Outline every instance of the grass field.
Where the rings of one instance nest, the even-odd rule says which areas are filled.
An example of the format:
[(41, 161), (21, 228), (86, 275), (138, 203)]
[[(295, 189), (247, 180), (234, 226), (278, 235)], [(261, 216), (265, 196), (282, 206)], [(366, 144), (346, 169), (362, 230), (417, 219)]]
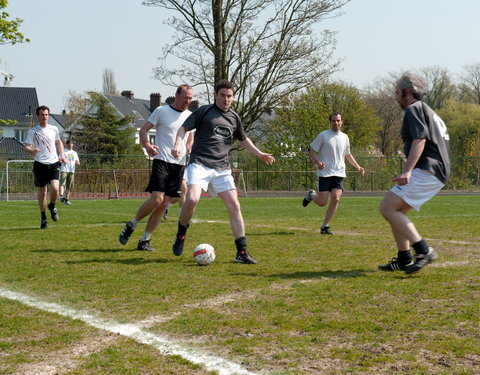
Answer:
[[(301, 198), (241, 198), (249, 249), (258, 262), (257, 266), (233, 263), (235, 251), (226, 211), (220, 199), (202, 199), (187, 237), (185, 254), (179, 258), (172, 255), (171, 246), (176, 231), (178, 207), (171, 207), (169, 219), (161, 224), (151, 240), (156, 252), (140, 252), (134, 250), (146, 223), (140, 224), (127, 246), (119, 245), (118, 235), (126, 221), (133, 216), (141, 200), (74, 201), (72, 206), (59, 205), (60, 222), (49, 221), (49, 229), (41, 231), (37, 202), (0, 202), (0, 374), (270, 374), (480, 374), (480, 196), (437, 196), (411, 216), (419, 231), (439, 253), (440, 259), (416, 275), (378, 272), (376, 267), (396, 255), (390, 228), (377, 211), (381, 197), (344, 197), (332, 225), (335, 236), (320, 236), (318, 229), (325, 210), (313, 205), (301, 207)], [(193, 248), (204, 241), (216, 247), (217, 259), (207, 267), (196, 266), (192, 257)]]

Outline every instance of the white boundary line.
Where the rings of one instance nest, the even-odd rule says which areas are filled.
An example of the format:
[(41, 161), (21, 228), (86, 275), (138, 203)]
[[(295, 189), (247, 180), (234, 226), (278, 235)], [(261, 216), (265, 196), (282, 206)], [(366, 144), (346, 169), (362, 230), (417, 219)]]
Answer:
[(193, 363), (201, 365), (210, 371), (218, 371), (219, 375), (255, 375), (255, 373), (249, 371), (238, 364), (211, 354), (200, 351), (186, 346), (165, 336), (157, 335), (144, 330), (140, 326), (133, 324), (123, 324), (112, 320), (108, 320), (83, 311), (70, 308), (54, 303), (46, 302), (34, 297), (24, 294), (0, 288), (0, 297), (15, 301), (40, 310), (56, 314), (81, 321), (89, 325), (99, 329), (118, 334), (131, 338), (139, 343), (148, 345), (155, 348), (165, 355), (177, 355)]
[[(120, 228), (122, 224), (116, 223), (95, 223), (93, 224), (72, 224), (62, 225), (57, 228), (93, 227), (106, 227), (115, 226)], [(366, 233), (336, 231), (337, 235), (356, 236), (381, 237), (392, 238), (392, 234)], [(464, 241), (443, 239), (429, 238), (425, 238), (426, 240), (431, 241), (442, 242), (454, 244), (473, 245), (478, 245), (478, 242), (470, 242)], [(224, 220), (192, 219), (191, 223), (200, 223), (223, 224), (230, 224), (230, 222)], [(300, 231), (314, 233), (318, 233), (317, 229), (301, 227), (285, 227), (284, 230)], [(38, 229), (38, 226), (27, 226), (23, 227), (6, 227), (0, 228), (0, 232), (12, 230), (31, 229)], [(277, 228), (273, 225), (267, 224), (259, 224), (251, 223), (247, 226), (262, 228)]]

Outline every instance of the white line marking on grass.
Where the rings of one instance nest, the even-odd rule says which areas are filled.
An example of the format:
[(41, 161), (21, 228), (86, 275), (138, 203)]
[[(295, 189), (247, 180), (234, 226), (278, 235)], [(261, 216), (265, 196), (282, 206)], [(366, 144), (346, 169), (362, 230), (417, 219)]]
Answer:
[(146, 331), (137, 325), (133, 324), (123, 324), (115, 321), (102, 318), (86, 312), (70, 308), (54, 303), (46, 302), (34, 297), (24, 294), (0, 288), (0, 297), (19, 302), (25, 305), (63, 316), (82, 321), (87, 324), (96, 328), (129, 337), (140, 343), (152, 346), (165, 355), (177, 355), (193, 363), (203, 365), (208, 371), (216, 371), (221, 375), (231, 375), (235, 374), (244, 375), (255, 375), (255, 373), (249, 371), (238, 364), (211, 354), (194, 349), (182, 344), (167, 337), (154, 334)]
[[(392, 236), (391, 234), (369, 233), (347, 232), (341, 231), (335, 231), (335, 233), (340, 235), (357, 236), (383, 237), (391, 238)], [(462, 241), (454, 240), (440, 239), (430, 238), (426, 238), (426, 240), (440, 242), (445, 242), (455, 244), (473, 245), (477, 245), (479, 243), (473, 242)], [(292, 230), (309, 232), (317, 233), (320, 231), (315, 229), (313, 232), (311, 228), (299, 227), (286, 227), (285, 230)], [(229, 224), (229, 221), (211, 220), (197, 220), (197, 222), (211, 223), (216, 224)], [(254, 224), (250, 223), (248, 226), (256, 227), (261, 228), (277, 228), (276, 226), (267, 224)]]

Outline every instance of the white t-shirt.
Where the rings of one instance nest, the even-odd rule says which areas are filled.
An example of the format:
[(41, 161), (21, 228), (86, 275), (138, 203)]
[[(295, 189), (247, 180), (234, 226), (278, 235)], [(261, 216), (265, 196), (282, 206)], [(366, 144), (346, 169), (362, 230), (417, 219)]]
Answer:
[(183, 144), (182, 155), (180, 158), (174, 158), (171, 154), (171, 150), (174, 146), (177, 132), (184, 122), (192, 112), (188, 110), (182, 111), (178, 111), (169, 105), (165, 106), (157, 107), (147, 120), (156, 127), (156, 144), (158, 147), (157, 154), (153, 159), (158, 159), (175, 164), (185, 165), (186, 161), (186, 144), (187, 136), (185, 136)]
[(345, 156), (350, 154), (350, 147), (348, 135), (340, 131), (337, 133), (330, 129), (328, 129), (320, 133), (310, 145), (313, 150), (319, 154), (318, 160), (325, 163), (325, 166), (323, 170), (318, 169), (317, 174), (320, 177), (328, 177), (333, 176), (342, 177), (346, 177)]
[(73, 150), (66, 148), (64, 153), (66, 158), (67, 162), (66, 164), (62, 163), (60, 171), (62, 172), (66, 172), (75, 173), (76, 161), (79, 161), (79, 158), (77, 152)]
[(38, 125), (28, 130), (27, 137), (25, 143), (26, 144), (40, 149), (40, 151), (35, 154), (35, 161), (45, 164), (52, 164), (58, 162), (59, 160), (56, 149), (56, 145), (55, 142), (60, 140), (59, 132), (57, 127), (49, 124), (44, 127)]

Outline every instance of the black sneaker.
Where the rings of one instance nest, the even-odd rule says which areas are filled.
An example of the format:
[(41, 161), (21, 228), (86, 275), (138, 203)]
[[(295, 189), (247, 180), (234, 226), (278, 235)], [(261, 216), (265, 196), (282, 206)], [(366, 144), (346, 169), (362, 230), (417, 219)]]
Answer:
[(124, 245), (128, 242), (129, 238), (133, 232), (134, 231), (133, 226), (132, 226), (130, 221), (126, 223), (126, 224), (119, 236), (119, 239), (120, 243)]
[(312, 200), (312, 196), (315, 192), (314, 190), (310, 190), (306, 195), (304, 198), (302, 203), (303, 207), (306, 207)]
[(51, 217), (53, 221), (58, 221), (59, 219), (58, 213), (56, 207), (52, 204), (50, 203), (48, 206), (49, 212), (50, 210)]
[(379, 269), (383, 271), (398, 271), (405, 270), (407, 266), (408, 267), (414, 264), (412, 261), (410, 263), (406, 264), (400, 263), (398, 260), (398, 258), (394, 257), (389, 263), (381, 265), (378, 266)]
[(186, 237), (185, 235), (181, 235), (176, 237), (173, 244), (173, 251), (174, 255), (179, 256), (182, 254), (184, 245), (185, 237)]
[(65, 200), (66, 199), (62, 196), (60, 196), (60, 201), (63, 203)]
[(246, 250), (242, 250), (244, 251), (237, 251), (235, 262), (246, 264), (256, 264), (257, 262), (256, 260), (252, 258)]
[(156, 249), (152, 248), (150, 245), (150, 240), (143, 240), (145, 241), (140, 240), (138, 241), (137, 250), (146, 251), (156, 251)]
[(47, 220), (41, 220), (40, 230), (41, 229), (46, 229), (48, 228), (48, 224)]
[(333, 232), (330, 231), (330, 227), (328, 226), (324, 226), (326, 227), (321, 227), (320, 229), (320, 233), (322, 234), (333, 235)]
[(168, 219), (168, 209), (166, 209), (163, 215), (163, 219), (166, 220)]
[(418, 254), (414, 255), (415, 261), (411, 266), (406, 267), (405, 272), (407, 274), (412, 274), (417, 272), (421, 270), (422, 268), (431, 263), (438, 258), (438, 254), (437, 253), (433, 248), (429, 248), (429, 250), (427, 254)]

